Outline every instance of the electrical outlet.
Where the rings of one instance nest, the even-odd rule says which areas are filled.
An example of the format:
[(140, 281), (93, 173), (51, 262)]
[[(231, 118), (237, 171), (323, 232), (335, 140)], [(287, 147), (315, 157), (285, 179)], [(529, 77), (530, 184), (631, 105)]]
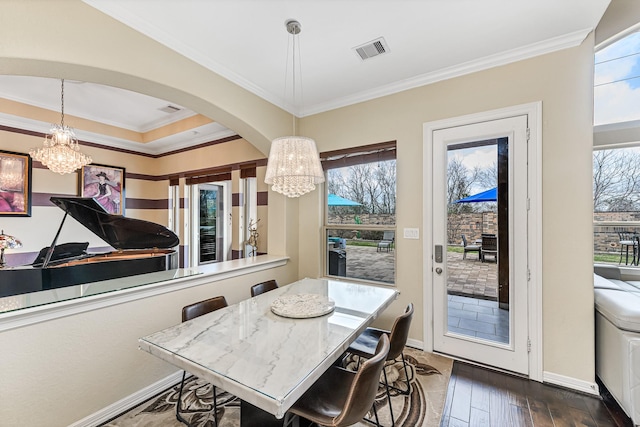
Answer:
[(419, 239), (419, 229), (417, 228), (404, 228), (403, 233), (404, 238), (407, 239)]

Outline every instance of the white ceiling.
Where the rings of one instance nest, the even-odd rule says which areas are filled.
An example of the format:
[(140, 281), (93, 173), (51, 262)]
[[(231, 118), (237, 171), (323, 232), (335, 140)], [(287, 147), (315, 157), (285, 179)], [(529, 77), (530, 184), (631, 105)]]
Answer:
[[(437, 81), (577, 45), (595, 28), (610, 0), (253, 0), (83, 0), (88, 4), (195, 61), (265, 99), (299, 116), (325, 111)], [(171, 117), (157, 109), (172, 102), (99, 85), (75, 82), (65, 85), (65, 112), (133, 130), (146, 131), (177, 117), (185, 117), (194, 112), (182, 111)], [(59, 111), (59, 81), (22, 77), (0, 76), (0, 96)], [(286, 31), (284, 22), (292, 17), (302, 24), (299, 42), (302, 87), (297, 89), (297, 100), (293, 103), (291, 83), (285, 88), (285, 76), (291, 78), (291, 57), (287, 57), (291, 37)], [(389, 53), (362, 61), (352, 48), (383, 36), (389, 48)], [(206, 132), (222, 135), (234, 133), (218, 125), (189, 138), (204, 141)], [(178, 141), (164, 141), (164, 145), (159, 143), (145, 144), (150, 151), (170, 151)], [(181, 145), (186, 144), (187, 135), (181, 135)]]

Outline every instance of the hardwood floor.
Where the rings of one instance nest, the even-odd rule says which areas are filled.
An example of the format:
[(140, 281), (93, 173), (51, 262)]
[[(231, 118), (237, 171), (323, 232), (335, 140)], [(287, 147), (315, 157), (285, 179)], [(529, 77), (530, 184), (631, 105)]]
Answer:
[(440, 427), (482, 426), (499, 427), (524, 426), (531, 427), (563, 427), (567, 426), (622, 427), (632, 426), (631, 422), (620, 409), (606, 403), (606, 398), (602, 400), (595, 397), (497, 372), (456, 361), (453, 368)]

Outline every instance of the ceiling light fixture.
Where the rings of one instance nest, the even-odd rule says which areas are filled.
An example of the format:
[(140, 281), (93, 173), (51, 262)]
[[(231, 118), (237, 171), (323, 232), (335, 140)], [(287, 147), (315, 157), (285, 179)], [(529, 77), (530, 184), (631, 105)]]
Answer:
[[(293, 136), (280, 137), (273, 140), (271, 145), (265, 177), (265, 183), (272, 185), (272, 189), (288, 197), (298, 197), (315, 189), (315, 185), (325, 181), (324, 175), (314, 139), (296, 136), (296, 117), (293, 113)], [(301, 24), (294, 20), (288, 20), (285, 24), (288, 33), (292, 35), (293, 41), (293, 105), (295, 105), (295, 97), (296, 37), (301, 31)]]
[(93, 159), (80, 152), (78, 140), (73, 129), (64, 125), (64, 79), (61, 79), (61, 125), (52, 124), (49, 135), (46, 135), (42, 148), (35, 148), (29, 151), (31, 157), (45, 165), (52, 171), (62, 175), (70, 173), (90, 163)]

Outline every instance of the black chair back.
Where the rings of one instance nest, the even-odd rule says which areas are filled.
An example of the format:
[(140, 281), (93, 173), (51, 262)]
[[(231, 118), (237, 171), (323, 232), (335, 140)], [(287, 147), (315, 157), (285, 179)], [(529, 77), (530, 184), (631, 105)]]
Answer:
[(396, 318), (396, 319), (390, 332), (390, 348), (387, 360), (393, 360), (402, 354), (407, 341), (412, 318), (414, 311), (414, 307), (411, 302), (407, 307), (404, 314)]
[(185, 306), (182, 310), (182, 321), (184, 322), (195, 318), (202, 315), (207, 314), (214, 311), (228, 306), (227, 302), (224, 296), (219, 296), (202, 301)]
[(278, 285), (276, 280), (272, 279), (252, 286), (251, 289), (251, 297), (253, 297), (261, 294), (266, 292), (274, 290), (278, 288)]

